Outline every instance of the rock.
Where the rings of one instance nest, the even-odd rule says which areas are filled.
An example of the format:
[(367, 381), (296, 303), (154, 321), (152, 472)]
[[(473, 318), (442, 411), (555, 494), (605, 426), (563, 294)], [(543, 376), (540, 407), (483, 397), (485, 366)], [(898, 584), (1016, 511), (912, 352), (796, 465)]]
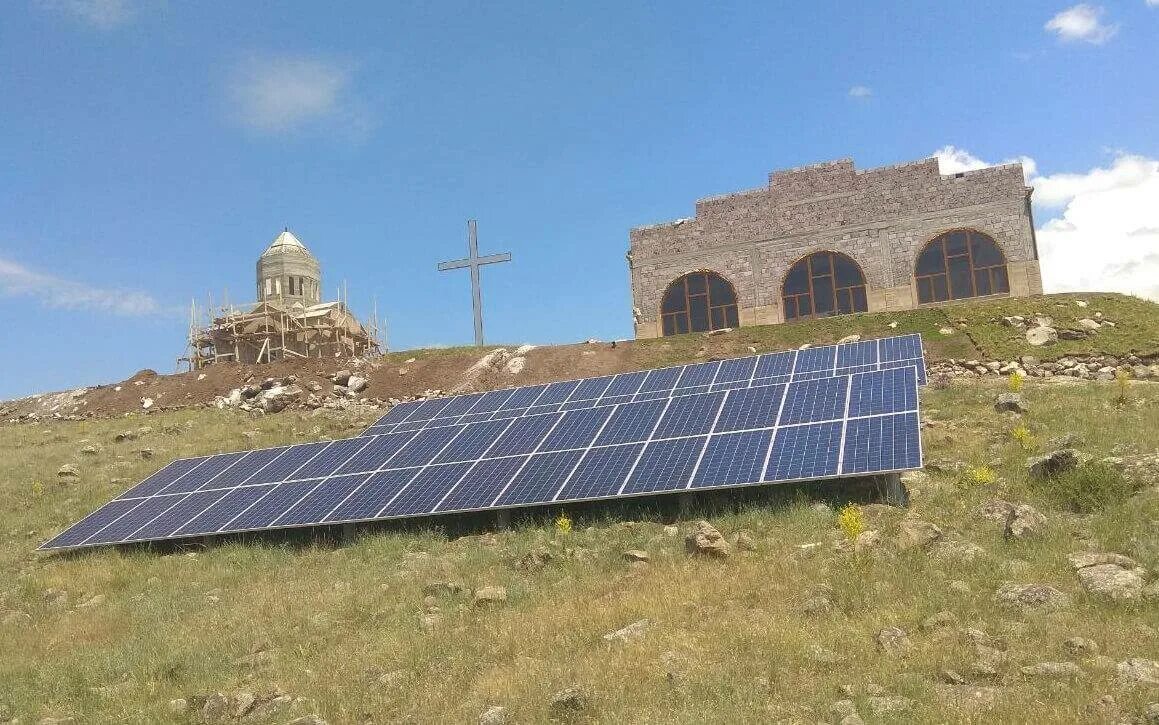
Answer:
[(176, 698), (178, 699), (173, 699), (168, 702), (168, 708), (171, 713), (177, 715), (183, 715), (188, 711), (189, 705), (188, 701), (183, 698)]
[(985, 553), (985, 549), (975, 543), (965, 540), (944, 538), (936, 543), (930, 550), (930, 556), (937, 560), (950, 563), (969, 563)]
[(834, 664), (840, 661), (840, 657), (836, 653), (829, 649), (817, 644), (811, 644), (807, 649), (807, 656), (813, 663), (827, 665)]
[(57, 476), (63, 479), (75, 479), (80, 477), (80, 472), (78, 467), (72, 464), (64, 464), (58, 469)]
[(894, 656), (900, 656), (905, 654), (909, 649), (911, 644), (905, 631), (896, 627), (888, 627), (879, 631), (876, 637), (876, 641), (878, 646), (881, 651)]
[(958, 621), (957, 617), (951, 612), (947, 611), (941, 611), (923, 620), (920, 626), (924, 631), (931, 631), (947, 627), (956, 625)]
[(844, 717), (839, 721), (839, 725), (865, 725), (865, 722), (858, 714), (854, 713)]
[(369, 386), (369, 382), (366, 378), (359, 376), (351, 376), (348, 380), (347, 386), (350, 391), (357, 393), (361, 392)]
[(480, 716), (478, 721), (479, 725), (506, 725), (508, 722), (508, 711), (504, 706), (489, 706)]
[(1037, 664), (1021, 667), (1020, 671), (1023, 675), (1033, 677), (1058, 678), (1073, 678), (1078, 676), (1081, 672), (1080, 668), (1072, 662), (1041, 662)]
[(1102, 326), (1098, 321), (1088, 318), (1085, 318), (1078, 320), (1078, 324), (1084, 329), (1090, 331), (1096, 331)]
[(982, 517), (993, 520), (1006, 522), (1009, 519), (1015, 508), (1015, 504), (1006, 500), (998, 499), (992, 499), (982, 504), (978, 511)]
[(1071, 448), (1063, 448), (1042, 456), (1032, 457), (1027, 458), (1026, 464), (1029, 476), (1033, 479), (1042, 480), (1077, 468), (1079, 461), (1078, 451)]
[(802, 612), (808, 615), (815, 616), (826, 614), (832, 611), (833, 607), (831, 600), (827, 595), (821, 594), (809, 598), (803, 603)]
[(646, 563), (650, 561), (650, 554), (646, 551), (632, 549), (634, 550), (627, 550), (623, 552), (623, 558), (630, 562), (642, 562)]
[(262, 393), (260, 400), (260, 406), (263, 411), (267, 413), (276, 413), (282, 411), (287, 407), (304, 392), (298, 385), (290, 385), (288, 386), (277, 386), (269, 389)]
[(738, 551), (757, 551), (757, 545), (752, 532), (745, 530), (739, 530), (733, 537), (733, 543), (736, 547)]
[(1020, 414), (1024, 414), (1028, 411), (1021, 394), (1012, 392), (1003, 392), (998, 395), (994, 407), (997, 412), (1012, 412)]
[(947, 327), (941, 327), (938, 332), (944, 336), (949, 336), (954, 334), (954, 329)]
[(1116, 672), (1120, 682), (1124, 684), (1136, 684), (1159, 685), (1159, 661), (1143, 658), (1131, 658), (1120, 662), (1116, 666)]
[(1025, 610), (1034, 610), (1051, 611), (1067, 607), (1070, 603), (1070, 598), (1059, 590), (1051, 586), (1043, 584), (1031, 584), (1023, 585), (1007, 582), (1000, 586), (993, 597), (997, 603), (1011, 606), (1015, 606)]
[(516, 568), (521, 570), (534, 572), (542, 569), (556, 557), (548, 548), (542, 546), (538, 546), (529, 551), (516, 562)]
[(1009, 539), (1022, 539), (1039, 535), (1046, 525), (1046, 517), (1035, 508), (1027, 504), (1019, 504), (1013, 507), (1005, 523), (1004, 535)]
[(857, 334), (852, 334), (838, 340), (837, 344), (847, 344), (857, 342), (861, 340), (861, 335)]
[(1147, 704), (1144, 708), (1142, 717), (1144, 725), (1159, 725), (1159, 702), (1154, 702)]
[(549, 706), (549, 712), (556, 717), (566, 718), (577, 716), (586, 710), (588, 706), (588, 697), (585, 691), (577, 687), (570, 687), (553, 694)]
[(476, 590), (473, 595), (473, 605), (477, 607), (505, 603), (508, 598), (507, 589), (501, 586), (488, 586)]
[(866, 698), (866, 705), (868, 710), (874, 715), (878, 717), (889, 714), (903, 712), (911, 710), (914, 704), (912, 699), (903, 697), (881, 696), (874, 696)]
[(137, 432), (133, 431), (125, 431), (119, 433), (114, 436), (114, 442), (120, 443), (121, 442), (137, 440), (138, 436)]
[(603, 639), (607, 642), (611, 643), (618, 642), (627, 642), (631, 640), (643, 638), (651, 623), (649, 619), (641, 619), (613, 632), (603, 635)]
[(1080, 552), (1068, 555), (1068, 560), (1076, 570), (1093, 566), (1110, 564), (1125, 568), (1135, 568), (1139, 566), (1135, 560), (1121, 554), (1102, 552)]
[(1049, 439), (1046, 444), (1052, 449), (1069, 448), (1073, 448), (1083, 442), (1082, 437), (1073, 432), (1068, 432), (1060, 436)]
[(206, 696), (203, 703), (199, 709), (198, 713), (201, 719), (207, 723), (213, 723), (225, 721), (229, 713), (229, 702), (227, 697), (223, 694), (219, 692), (214, 692)]
[(141, 403), (142, 409), (147, 410), (151, 409), (154, 405), (154, 399), (146, 397), (142, 399)]
[(1059, 338), (1059, 334), (1053, 327), (1045, 326), (1038, 326), (1027, 329), (1025, 333), (1025, 338), (1027, 343), (1033, 346), (1046, 346), (1051, 345), (1057, 342)]
[(328, 725), (327, 721), (315, 714), (312, 714), (296, 718), (286, 723), (286, 725)]
[(458, 595), (466, 591), (465, 585), (460, 582), (454, 581), (434, 581), (426, 584), (423, 589), (424, 596)]
[(1068, 557), (1075, 569), (1084, 588), (1090, 593), (1108, 598), (1114, 601), (1137, 601), (1142, 599), (1146, 570), (1138, 566), (1134, 560), (1119, 554), (1095, 552), (1073, 554)]
[(336, 385), (345, 386), (348, 384), (352, 376), (351, 371), (345, 369), (335, 372), (331, 379)]
[(100, 450), (97, 446), (89, 444), (82, 447), (79, 451), (80, 455), (94, 456), (100, 454)]
[(257, 701), (257, 699), (254, 694), (247, 692), (238, 692), (232, 696), (231, 701), (232, 716), (238, 719), (242, 718), (248, 714), (253, 708)]
[(37, 721), (38, 725), (75, 725), (77, 721), (74, 717), (68, 716), (61, 717), (47, 716)]
[(901, 520), (898, 525), (898, 533), (894, 541), (898, 549), (905, 550), (921, 547), (927, 547), (942, 537), (942, 530), (933, 523), (914, 518), (906, 517)]
[(1063, 646), (1068, 654), (1075, 657), (1084, 656), (1092, 656), (1098, 654), (1099, 650), (1097, 643), (1090, 639), (1075, 636), (1077, 637), (1071, 637), (1064, 641)]
[(96, 594), (85, 601), (77, 605), (76, 609), (87, 609), (99, 607), (106, 601), (106, 596), (103, 594)]
[(935, 685), (935, 691), (940, 700), (955, 710), (961, 711), (965, 713), (975, 713), (991, 709), (996, 703), (1001, 690), (995, 687), (983, 687), (959, 683)]
[(280, 694), (267, 700), (261, 701), (249, 712), (246, 719), (252, 721), (259, 721), (267, 719), (288, 709), (293, 703), (293, 698), (285, 694)]
[(701, 520), (694, 524), (693, 528), (685, 537), (685, 550), (690, 554), (704, 555), (723, 558), (730, 555), (729, 544), (718, 530), (706, 521)]

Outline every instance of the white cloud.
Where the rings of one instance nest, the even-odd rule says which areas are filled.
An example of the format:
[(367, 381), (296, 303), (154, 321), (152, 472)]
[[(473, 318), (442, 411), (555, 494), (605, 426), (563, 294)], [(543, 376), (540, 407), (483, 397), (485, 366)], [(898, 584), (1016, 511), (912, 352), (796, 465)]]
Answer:
[(1159, 7), (1159, 0), (1145, 0), (1147, 5), (1150, 6), (1155, 7)]
[(86, 309), (126, 316), (143, 316), (170, 313), (147, 293), (131, 290), (100, 288), (35, 271), (15, 262), (0, 257), (0, 296), (24, 296), (36, 298), (48, 307), (67, 309)]
[(848, 93), (849, 96), (856, 99), (867, 99), (872, 97), (873, 93), (872, 89), (863, 85), (856, 85), (851, 87)]
[(282, 133), (296, 130), (321, 121), (341, 122), (359, 126), (364, 124), (364, 120), (350, 94), (352, 69), (347, 65), (319, 57), (275, 55), (266, 55), (247, 58), (233, 68), (228, 85), (228, 94), (234, 117), (243, 124), (259, 131), (270, 133)]
[(1106, 25), (1102, 19), (1104, 8), (1082, 3), (1058, 13), (1045, 24), (1045, 29), (1054, 33), (1064, 41), (1080, 41), (1093, 44), (1101, 44), (1113, 37), (1118, 29), (1118, 25)]
[(67, 15), (78, 21), (101, 30), (111, 30), (127, 23), (136, 14), (136, 10), (129, 0), (42, 0), (42, 5), (53, 10)]
[[(1079, 291), (1114, 291), (1134, 294), (1159, 302), (1159, 160), (1120, 152), (1107, 168), (1096, 167), (1085, 172), (1037, 176), (1035, 160), (1020, 156), (1030, 185), (1035, 188), (1033, 199), (1039, 209), (1040, 225), (1036, 231), (1044, 288), (1048, 292)], [(943, 174), (973, 170), (991, 165), (963, 149), (947, 145), (936, 152)]]

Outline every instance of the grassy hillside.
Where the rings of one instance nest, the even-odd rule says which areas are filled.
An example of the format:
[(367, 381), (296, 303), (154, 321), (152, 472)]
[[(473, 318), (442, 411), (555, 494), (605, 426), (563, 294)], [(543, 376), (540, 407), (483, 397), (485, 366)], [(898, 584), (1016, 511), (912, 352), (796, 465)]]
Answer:
[[(501, 532), (450, 539), (441, 532), (381, 529), (345, 546), (253, 540), (185, 552), (99, 550), (68, 557), (35, 554), (34, 546), (166, 461), (179, 456), (351, 434), (358, 422), (285, 414), (256, 420), (217, 411), (184, 411), (107, 420), (0, 427), (0, 721), (72, 717), (77, 722), (198, 722), (205, 694), (219, 692), (206, 711), (248, 712), (246, 722), (286, 722), (312, 714), (332, 723), (474, 723), (489, 706), (506, 707), (507, 722), (543, 722), (553, 717), (580, 722), (837, 722), (853, 709), (867, 722), (1119, 722), (1159, 699), (1157, 687), (1123, 679), (1116, 667), (1131, 658), (1159, 659), (1159, 603), (1153, 600), (1109, 601), (1086, 592), (1065, 556), (1094, 549), (1129, 556), (1154, 575), (1159, 569), (1159, 432), (1159, 384), (1131, 384), (1123, 402), (1114, 384), (1029, 382), (1024, 391), (1031, 412), (1021, 420), (992, 411), (997, 382), (923, 392), (928, 475), (912, 477), (910, 512), (871, 505), (859, 510), (869, 530), (858, 549), (845, 543), (835, 510), (777, 498), (739, 510), (699, 511), (678, 522), (654, 519), (641, 509), (631, 520), (575, 520), (570, 532), (532, 521)], [(1141, 491), (1134, 493), (1114, 467), (1096, 465), (1045, 485), (1030, 485), (1023, 460), (1069, 432), (1092, 459), (1115, 456)], [(730, 538), (746, 530), (755, 548), (720, 559), (686, 555), (681, 535), (702, 515)], [(1047, 519), (1039, 535), (1011, 541), (979, 508), (994, 497), (1033, 504)], [(994, 600), (1004, 582), (1050, 585), (1067, 598), (1058, 609), (1018, 608)], [(943, 535), (935, 542), (902, 550), (894, 543), (904, 516), (936, 524)], [(889, 626), (905, 631), (909, 645), (894, 655), (882, 650), (876, 637)], [(572, 686), (583, 691), (583, 709), (551, 708), (552, 695)], [(476, 606), (471, 591), (488, 586), (506, 587), (507, 601)], [(645, 618), (642, 635), (608, 643), (602, 636)], [(1021, 671), (1040, 662), (1073, 663), (1052, 676)], [(80, 466), (80, 480), (58, 482), (57, 469), (67, 462)], [(650, 563), (629, 563), (622, 555), (629, 548), (648, 552)], [(1090, 639), (1098, 652), (1064, 644), (1073, 636)], [(1105, 493), (1098, 502), (1075, 496), (1075, 489)], [(113, 441), (123, 431), (138, 431), (137, 440)]]

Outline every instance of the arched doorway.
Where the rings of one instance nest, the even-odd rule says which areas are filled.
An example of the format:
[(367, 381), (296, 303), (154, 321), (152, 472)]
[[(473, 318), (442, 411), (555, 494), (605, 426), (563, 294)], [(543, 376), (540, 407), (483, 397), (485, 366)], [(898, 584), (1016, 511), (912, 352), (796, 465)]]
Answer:
[(670, 283), (662, 299), (661, 310), (662, 331), (664, 336), (694, 332), (704, 332), (718, 329), (739, 327), (739, 321), (735, 289), (726, 279), (713, 271), (700, 270), (683, 275)]
[(790, 269), (784, 280), (782, 291), (785, 321), (868, 311), (865, 277), (859, 266), (849, 257), (838, 252), (820, 251), (798, 260)]
[(998, 245), (990, 236), (973, 229), (958, 229), (943, 233), (928, 243), (917, 258), (915, 266), (915, 282), (920, 303), (933, 303), (979, 296), (1009, 293), (1009, 280), (1005, 257)]

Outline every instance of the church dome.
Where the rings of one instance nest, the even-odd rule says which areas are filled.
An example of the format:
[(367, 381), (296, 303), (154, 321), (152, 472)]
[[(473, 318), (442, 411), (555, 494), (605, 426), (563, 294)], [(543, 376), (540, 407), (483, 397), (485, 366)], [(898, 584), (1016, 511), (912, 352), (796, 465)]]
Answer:
[(259, 258), (257, 264), (257, 288), (259, 301), (281, 301), (289, 304), (300, 303), (308, 306), (321, 302), (321, 271), (319, 262), (295, 234), (286, 228), (276, 236)]

